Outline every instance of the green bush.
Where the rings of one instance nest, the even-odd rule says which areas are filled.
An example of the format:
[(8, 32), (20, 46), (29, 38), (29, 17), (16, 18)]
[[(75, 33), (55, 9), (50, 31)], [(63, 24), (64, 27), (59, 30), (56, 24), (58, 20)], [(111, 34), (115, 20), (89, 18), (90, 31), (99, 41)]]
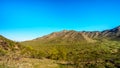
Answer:
[(0, 49), (0, 56), (3, 56), (7, 54), (7, 51), (6, 51), (2, 49)]

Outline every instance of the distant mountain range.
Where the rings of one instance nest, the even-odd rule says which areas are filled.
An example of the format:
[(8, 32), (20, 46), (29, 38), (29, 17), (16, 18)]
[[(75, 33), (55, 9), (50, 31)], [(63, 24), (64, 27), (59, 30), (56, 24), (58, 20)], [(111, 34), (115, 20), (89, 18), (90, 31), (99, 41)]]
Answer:
[[(99, 39), (103, 39), (114, 40), (120, 41), (120, 26), (116, 27), (112, 29), (101, 31), (77, 31), (71, 30), (67, 31), (69, 30), (65, 30), (58, 32), (54, 32), (48, 35), (46, 35), (42, 37), (41, 37), (28, 41), (20, 42), (24, 45), (54, 45), (58, 44), (59, 45), (63, 44), (66, 45), (71, 44), (86, 43), (90, 43), (95, 42)], [(0, 35), (0, 46), (1, 44), (0, 48), (2, 48), (6, 50), (15, 49), (19, 48), (19, 44), (18, 44), (15, 42), (4, 37)]]
[(120, 39), (120, 26), (119, 26), (117, 27), (116, 27), (112, 29), (101, 31), (77, 31), (71, 30), (67, 31), (69, 30), (65, 30), (58, 32), (54, 32), (48, 35), (46, 35), (42, 37), (37, 38), (32, 40), (23, 42), (24, 43), (26, 43), (31, 45), (34, 44), (32, 45), (36, 44), (36, 45), (40, 44), (38, 45), (42, 44), (40, 45), (45, 44), (43, 45), (52, 44), (68, 44), (77, 43), (81, 43), (85, 42), (89, 43), (97, 41), (97, 39), (102, 39), (115, 40), (119, 41)]
[[(11, 65), (11, 62), (15, 62), (17, 63), (21, 61), (22, 58), (29, 58), (28, 60), (32, 59), (33, 62), (33, 59), (40, 59), (40, 61), (43, 59), (47, 58), (48, 59), (52, 59), (57, 60), (57, 65), (62, 63), (58, 63), (58, 61), (61, 61), (65, 66), (67, 63), (67, 68), (69, 64), (71, 65), (72, 63), (72, 66), (76, 65), (75, 67), (79, 65), (80, 65), (80, 68), (82, 64), (83, 66), (81, 67), (87, 66), (89, 66), (86, 68), (106, 68), (104, 67), (111, 68), (120, 68), (120, 62), (119, 64), (120, 58), (120, 43), (119, 45), (120, 39), (120, 26), (119, 26), (112, 29), (101, 31), (83, 31), (65, 30), (58, 32), (54, 32), (48, 35), (41, 37), (28, 41), (20, 42), (16, 42), (8, 39), (0, 35), (0, 61), (5, 61), (4, 63), (6, 63), (9, 61)], [(44, 62), (46, 63), (46, 59)], [(64, 61), (68, 61), (64, 63)], [(26, 61), (27, 63), (29, 62), (27, 61)], [(1, 59), (2, 56), (2, 60)], [(22, 62), (24, 62), (23, 60)], [(12, 63), (14, 64), (16, 63)], [(5, 57), (5, 60), (4, 59)], [(43, 61), (42, 62), (43, 64)], [(36, 65), (35, 66), (36, 68)]]
[(112, 38), (110, 39), (115, 38), (119, 38), (120, 36), (120, 26), (117, 27), (112, 29), (106, 30), (99, 32), (101, 31), (90, 31), (92, 32), (88, 31), (82, 31), (80, 32), (72, 30), (69, 31), (65, 30), (58, 32), (54, 32), (48, 35), (35, 39), (36, 40), (44, 40), (57, 39), (57, 38), (61, 39), (61, 41), (66, 39), (69, 40), (73, 40), (71, 39), (78, 41), (79, 40), (80, 41), (84, 40), (88, 41), (92, 41), (92, 39), (98, 38), (102, 37), (100, 38)]

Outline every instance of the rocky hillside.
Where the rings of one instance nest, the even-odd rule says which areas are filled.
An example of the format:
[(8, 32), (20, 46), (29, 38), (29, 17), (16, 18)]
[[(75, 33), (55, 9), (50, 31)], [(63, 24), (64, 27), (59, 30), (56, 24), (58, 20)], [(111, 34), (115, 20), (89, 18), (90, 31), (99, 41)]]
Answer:
[(52, 33), (48, 35), (35, 39), (36, 40), (42, 40), (47, 41), (45, 40), (50, 41), (58, 42), (62, 41), (73, 42), (73, 41), (77, 42), (84, 41), (91, 42), (95, 41), (88, 36), (81, 32), (74, 31), (72, 30), (68, 31), (66, 30), (62, 30), (64, 31), (56, 32)]
[(31, 46), (33, 44), (39, 45), (37, 44), (45, 44), (43, 45), (48, 44), (64, 44), (79, 43), (83, 43), (81, 42), (89, 43), (97, 41), (97, 39), (103, 39), (101, 38), (106, 39), (106, 38), (109, 39), (119, 39), (120, 37), (120, 26), (117, 27), (112, 29), (101, 31), (90, 31), (92, 32), (88, 31), (77, 31), (71, 30), (67, 31), (69, 30), (65, 30), (58, 32), (54, 32), (48, 35), (46, 35), (42, 37), (40, 37), (30, 41), (26, 41), (22, 43), (27, 43), (29, 46), (29, 42)]
[(102, 32), (101, 31), (101, 35), (105, 37), (116, 38), (120, 38), (120, 26), (117, 27), (109, 30), (106, 30)]
[(119, 26), (117, 27), (116, 27), (112, 29), (101, 31), (103, 32), (97, 31), (90, 31), (92, 32), (88, 31), (83, 31), (79, 32), (72, 30), (69, 31), (65, 30), (58, 32), (54, 32), (50, 34), (36, 39), (36, 40), (43, 39), (41, 40), (45, 39), (46, 40), (55, 38), (66, 39), (71, 40), (69, 39), (78, 40), (80, 41), (83, 40), (89, 41), (95, 38), (104, 37), (110, 37), (108, 38), (112, 37), (110, 38), (116, 37), (120, 37), (120, 26)]
[(10, 50), (19, 49), (19, 44), (13, 41), (6, 38), (1, 35), (0, 36), (0, 48), (6, 50)]

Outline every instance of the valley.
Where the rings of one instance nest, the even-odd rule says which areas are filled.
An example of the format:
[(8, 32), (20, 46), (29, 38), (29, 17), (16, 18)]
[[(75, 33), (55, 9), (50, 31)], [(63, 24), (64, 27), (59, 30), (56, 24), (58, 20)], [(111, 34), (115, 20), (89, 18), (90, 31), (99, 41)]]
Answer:
[(66, 30), (58, 32), (54, 32), (48, 35), (42, 36), (44, 37), (39, 37), (35, 39), (29, 41), (17, 42), (10, 40), (1, 35), (0, 38), (0, 68), (119, 68), (120, 66), (120, 26), (119, 26), (112, 29), (101, 31), (91, 31), (93, 32), (87, 31), (79, 31), (69, 30), (71, 31)]

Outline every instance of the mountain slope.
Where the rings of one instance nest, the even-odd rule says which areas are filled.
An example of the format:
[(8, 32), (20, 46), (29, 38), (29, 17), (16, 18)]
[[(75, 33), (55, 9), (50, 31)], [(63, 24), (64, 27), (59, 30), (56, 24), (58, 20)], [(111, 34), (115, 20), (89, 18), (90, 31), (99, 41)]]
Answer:
[(104, 37), (108, 37), (110, 38), (119, 39), (120, 37), (120, 26), (117, 27), (110, 30), (106, 30), (102, 32), (101, 31), (101, 35)]
[(82, 32), (71, 30), (69, 31), (65, 30), (58, 32), (54, 32), (48, 35), (41, 37), (38, 38), (30, 41), (26, 41), (22, 43), (24, 44), (24, 43), (28, 45), (30, 44), (31, 45), (37, 45), (42, 44), (40, 45), (45, 44), (43, 45), (51, 44), (49, 45), (54, 44), (52, 45), (57, 44), (65, 44), (63, 45), (69, 44), (84, 43), (91, 43), (92, 41), (92, 43), (96, 41), (98, 40), (96, 39), (107, 39), (105, 38), (110, 39), (119, 39), (120, 37), (120, 26), (117, 27), (112, 29), (106, 30), (99, 32), (101, 31), (90, 31), (92, 32), (88, 31), (80, 31)]
[(10, 50), (19, 49), (19, 44), (13, 41), (6, 38), (1, 35), (0, 36), (0, 48), (6, 50)]
[[(30, 47), (24, 49), (23, 53), (27, 53), (27, 56), (30, 55), (30, 57), (35, 58), (39, 58), (44, 57), (50, 59), (66, 61), (69, 63), (65, 65), (67, 65), (72, 64), (79, 68), (112, 68), (119, 68), (120, 66), (120, 46), (119, 41), (113, 41), (112, 39), (120, 38), (119, 29), (119, 27), (114, 28), (109, 30), (106, 30), (101, 32), (99, 31), (95, 31), (91, 32), (85, 31), (80, 32), (74, 31), (73, 30), (69, 31), (63, 30), (65, 31), (55, 32), (50, 34), (33, 40), (29, 41), (22, 42), (22, 45), (23, 43), (26, 47), (28, 44), (28, 46), (32, 45), (32, 48)], [(72, 67), (74, 68), (74, 66)]]
[(65, 41), (70, 42), (76, 41), (77, 42), (83, 41), (92, 42), (93, 40), (88, 37), (84, 34), (76, 31), (70, 30), (72, 31), (67, 31), (66, 30), (59, 32), (55, 32), (40, 38), (35, 39), (38, 40), (46, 40), (51, 41), (51, 40), (55, 42), (56, 40), (57, 43), (63, 40), (63, 41), (67, 40)]

